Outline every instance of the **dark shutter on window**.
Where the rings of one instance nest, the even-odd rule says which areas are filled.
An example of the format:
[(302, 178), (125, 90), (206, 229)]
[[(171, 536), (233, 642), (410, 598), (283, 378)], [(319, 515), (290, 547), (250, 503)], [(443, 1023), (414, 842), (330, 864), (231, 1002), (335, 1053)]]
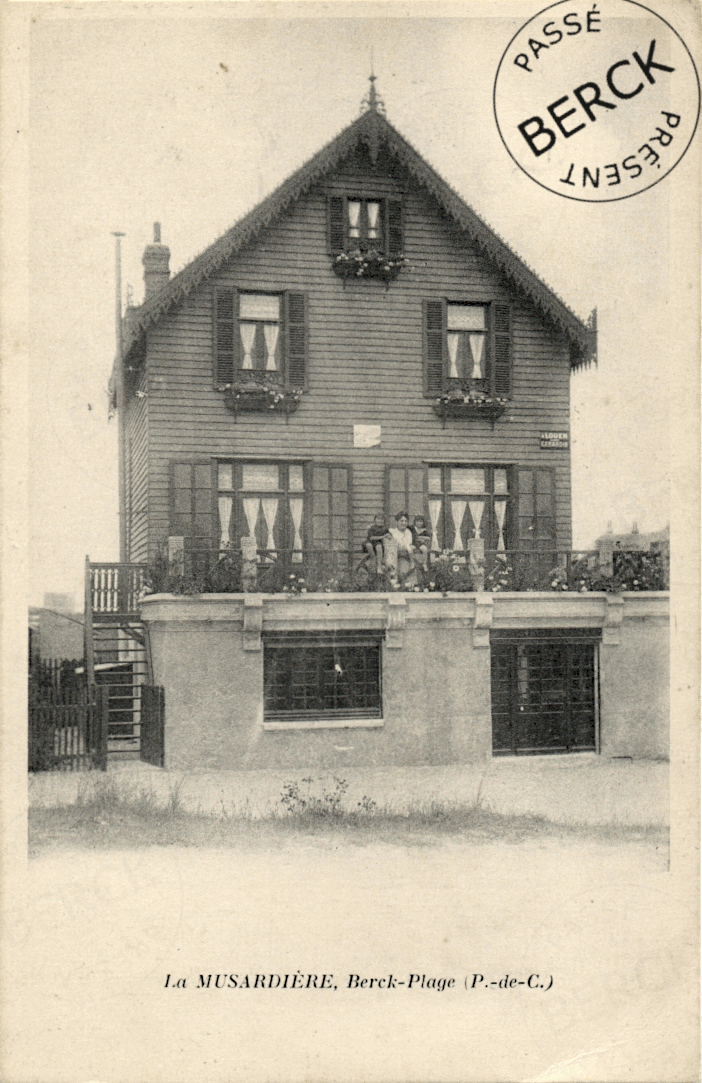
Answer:
[(315, 463), (310, 465), (308, 487), (311, 491), (312, 548), (347, 554), (351, 549), (351, 509), (352, 505), (351, 492), (351, 467), (345, 464), (321, 464)]
[(216, 490), (214, 478), (214, 466), (211, 460), (197, 461), (172, 461), (171, 467), (170, 536), (182, 536), (185, 540), (185, 552), (189, 562), (189, 568), (194, 569), (206, 566), (211, 552), (217, 543), (215, 525)]
[(345, 198), (331, 195), (328, 200), (328, 234), (330, 254), (337, 255), (345, 249)]
[(214, 344), (214, 353), (213, 376), (215, 385), (230, 383), (233, 379), (237, 363), (237, 352), (238, 338), (237, 329), (238, 307), (238, 295), (235, 289), (217, 288), (214, 292), (213, 310), (214, 324), (213, 330)]
[(518, 468), (517, 474), (518, 498), (518, 548), (524, 550), (536, 550), (554, 551), (556, 536), (554, 477), (553, 468)]
[(410, 517), (410, 526), (415, 515), (422, 515), (428, 523), (426, 500), (426, 467), (422, 464), (412, 464), (406, 466), (386, 465), (386, 499), (385, 512), (388, 526), (395, 526), (394, 516), (404, 510)]
[(285, 294), (285, 333), (286, 339), (285, 362), (285, 373), (287, 386), (294, 388), (303, 389), (307, 387), (307, 293), (288, 291)]
[(439, 396), (443, 389), (444, 375), (445, 305), (442, 300), (427, 300), (423, 302), (424, 341), (424, 393), (429, 396)]
[(387, 225), (388, 253), (391, 257), (403, 252), (403, 234), (402, 201), (390, 198), (387, 202)]
[(509, 305), (496, 303), (491, 306), (492, 340), (492, 347), (490, 361), (492, 369), (491, 376), (492, 384), (495, 394), (502, 397), (509, 397), (511, 393), (511, 357), (512, 353), (511, 336), (511, 313)]

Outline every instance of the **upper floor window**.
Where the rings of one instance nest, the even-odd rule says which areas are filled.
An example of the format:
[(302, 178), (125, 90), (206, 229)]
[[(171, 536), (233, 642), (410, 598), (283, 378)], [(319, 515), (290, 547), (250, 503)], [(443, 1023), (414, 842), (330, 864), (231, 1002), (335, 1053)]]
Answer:
[(447, 308), (447, 327), (446, 338), (448, 358), (448, 379), (461, 379), (471, 381), (485, 381), (487, 373), (487, 353), (486, 348), (487, 326), (487, 306), (458, 303), (448, 303)]
[(277, 372), (282, 366), (280, 334), (281, 316), (281, 299), (279, 295), (247, 293), (241, 292), (239, 296), (239, 316), (238, 321), (241, 352), (240, 362), (242, 370), (255, 369)]
[(378, 200), (365, 200), (347, 199), (348, 233), (350, 244), (360, 247), (372, 247), (381, 248), (383, 244), (382, 224), (380, 212), (382, 203)]
[(383, 255), (390, 257), (403, 253), (403, 234), (402, 201), (395, 197), (363, 197), (349, 194), (348, 196), (330, 196), (328, 208), (329, 246), (331, 255), (336, 256), (343, 252), (374, 250)]
[(511, 314), (509, 305), (501, 303), (482, 304), (465, 301), (432, 300), (424, 301), (424, 380), (425, 394), (434, 397), (456, 388), (469, 392), (474, 391), (492, 398), (507, 398), (511, 395), (512, 373)]
[(214, 295), (214, 386), (230, 385), (238, 375), (242, 378), (259, 379), (293, 388), (304, 389), (306, 381), (307, 327), (307, 299), (304, 293), (289, 291), (281, 293), (262, 293), (231, 288), (217, 288)]

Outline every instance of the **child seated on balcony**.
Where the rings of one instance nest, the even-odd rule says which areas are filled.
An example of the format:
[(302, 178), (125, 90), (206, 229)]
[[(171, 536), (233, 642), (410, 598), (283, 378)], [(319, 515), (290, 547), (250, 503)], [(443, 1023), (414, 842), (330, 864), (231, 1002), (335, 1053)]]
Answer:
[(424, 517), (420, 515), (415, 515), (413, 521), (411, 530), (413, 538), (413, 552), (419, 556), (419, 561), (425, 573), (428, 571), (428, 562), (431, 543), (431, 533), (428, 528)]
[(371, 559), (376, 561), (376, 569), (378, 575), (382, 574), (385, 565), (384, 554), (384, 540), (389, 537), (389, 533), (384, 515), (379, 514), (375, 514), (373, 524), (369, 527), (363, 549)]

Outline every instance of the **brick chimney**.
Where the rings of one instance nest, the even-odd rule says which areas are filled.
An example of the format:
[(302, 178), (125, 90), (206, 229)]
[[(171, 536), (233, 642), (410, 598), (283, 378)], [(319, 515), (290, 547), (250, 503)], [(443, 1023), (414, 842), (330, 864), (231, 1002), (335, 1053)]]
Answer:
[(170, 276), (169, 264), (170, 252), (168, 247), (161, 244), (161, 236), (160, 223), (154, 223), (154, 230), (153, 243), (146, 246), (142, 259), (144, 271), (145, 301), (162, 289), (168, 283)]

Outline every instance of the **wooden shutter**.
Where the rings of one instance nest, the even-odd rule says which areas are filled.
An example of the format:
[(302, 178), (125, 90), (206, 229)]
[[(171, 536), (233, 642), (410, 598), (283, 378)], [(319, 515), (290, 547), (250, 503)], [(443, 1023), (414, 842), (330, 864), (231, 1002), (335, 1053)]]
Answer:
[(331, 255), (336, 255), (345, 250), (345, 198), (338, 196), (329, 196), (328, 201), (328, 237), (329, 251)]
[(554, 473), (553, 468), (520, 468), (516, 471), (517, 477), (517, 488), (518, 548), (522, 550), (554, 550), (556, 537), (555, 513)]
[(214, 473), (215, 466), (210, 459), (198, 461), (172, 461), (171, 468), (170, 535), (185, 537), (185, 553), (190, 555), (192, 567), (206, 563), (213, 548), (217, 546), (218, 534), (216, 530), (216, 489)]
[(314, 463), (308, 468), (311, 483), (308, 487), (311, 491), (311, 525), (312, 545), (313, 549), (341, 552), (348, 552), (352, 549), (351, 498), (351, 467), (346, 464), (320, 464)]
[(304, 390), (307, 386), (307, 293), (288, 291), (285, 294), (285, 372), (286, 386)]
[(444, 360), (445, 327), (446, 321), (446, 308), (444, 300), (425, 300), (423, 304), (424, 344), (424, 395), (435, 397), (443, 392), (445, 365)]
[(230, 288), (217, 288), (214, 292), (213, 310), (214, 324), (213, 332), (214, 346), (213, 375), (215, 386), (232, 382), (238, 363), (238, 291)]
[(511, 312), (509, 304), (494, 303), (490, 309), (492, 338), (490, 354), (491, 374), (490, 372), (491, 388), (494, 394), (501, 397), (509, 397), (511, 393), (511, 357), (512, 353), (511, 336)]
[(403, 510), (408, 513), (411, 526), (414, 515), (422, 515), (429, 522), (426, 504), (426, 467), (422, 464), (400, 465), (386, 465), (386, 499), (385, 512), (389, 526), (394, 525), (394, 516)]
[(389, 256), (396, 256), (403, 251), (403, 234), (402, 201), (397, 199), (389, 199), (386, 201), (387, 211), (387, 228), (386, 232), (387, 240), (387, 252)]

